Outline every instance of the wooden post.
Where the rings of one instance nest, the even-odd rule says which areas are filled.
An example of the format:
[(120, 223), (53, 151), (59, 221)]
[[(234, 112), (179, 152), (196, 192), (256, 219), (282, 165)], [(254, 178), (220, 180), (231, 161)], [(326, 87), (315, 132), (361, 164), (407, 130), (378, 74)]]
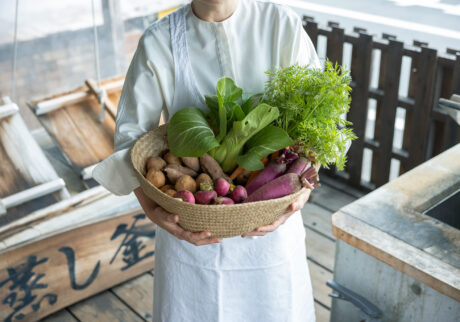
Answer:
[(433, 104), (434, 84), (437, 67), (437, 50), (423, 47), (419, 59), (415, 80), (416, 91), (414, 99), (415, 103), (414, 110), (412, 114), (412, 125), (410, 131), (412, 142), (408, 148), (410, 156), (407, 161), (407, 169), (411, 169), (417, 165), (425, 161), (427, 156), (428, 138), (431, 122), (431, 115)]
[(304, 16), (303, 19), (303, 23), (304, 29), (307, 33), (311, 40), (315, 48), (317, 49), (318, 29), (318, 23), (314, 21), (314, 19), (313, 18)]
[(349, 158), (347, 166), (347, 171), (350, 176), (350, 181), (352, 185), (359, 187), (361, 183), (361, 174), (365, 134), (365, 130), (367, 117), (368, 95), (370, 76), (370, 70), (372, 54), (372, 36), (365, 33), (360, 33), (359, 38), (352, 50), (351, 75), (355, 85), (352, 91), (351, 107), (347, 117), (348, 120), (354, 124), (352, 126), (358, 138), (351, 146), (348, 154)]
[(116, 74), (120, 74), (126, 72), (126, 56), (124, 36), (124, 23), (121, 15), (120, 4), (120, 0), (101, 0), (102, 4), (104, 21), (104, 29), (110, 34), (114, 56)]
[(388, 45), (382, 53), (380, 67), (380, 71), (379, 88), (384, 90), (384, 95), (382, 99), (378, 101), (377, 108), (377, 112), (375, 132), (375, 140), (379, 142), (379, 147), (374, 152), (372, 164), (372, 170), (371, 181), (378, 187), (388, 182), (389, 178), (391, 160), (393, 143), (394, 129), (396, 110), (398, 103), (398, 95), (403, 49), (403, 43), (395, 40), (391, 39)]

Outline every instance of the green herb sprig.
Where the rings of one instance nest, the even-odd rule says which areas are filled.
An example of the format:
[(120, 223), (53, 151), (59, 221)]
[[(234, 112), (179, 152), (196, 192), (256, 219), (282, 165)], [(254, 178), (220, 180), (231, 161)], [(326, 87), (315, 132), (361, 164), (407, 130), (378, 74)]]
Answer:
[(347, 141), (357, 139), (351, 128), (347, 127), (353, 124), (340, 117), (349, 110), (351, 100), (350, 95), (351, 89), (349, 85), (351, 80), (348, 70), (337, 65), (333, 65), (330, 61), (326, 61), (324, 71), (306, 66), (292, 65), (285, 68), (277, 69), (266, 72), (269, 79), (266, 84), (263, 102), (278, 107), (280, 112), (279, 117), (275, 120), (275, 124), (285, 130), (289, 135), (303, 150), (305, 154), (311, 156), (324, 167), (328, 168), (330, 164), (335, 164), (339, 170), (343, 169), (346, 162), (346, 153)]

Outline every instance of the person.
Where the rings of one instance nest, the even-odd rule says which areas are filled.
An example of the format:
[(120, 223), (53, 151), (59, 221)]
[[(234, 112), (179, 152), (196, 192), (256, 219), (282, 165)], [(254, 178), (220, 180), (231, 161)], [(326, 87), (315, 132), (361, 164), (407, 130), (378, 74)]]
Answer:
[(288, 212), (272, 224), (233, 238), (215, 238), (208, 232), (192, 233), (183, 229), (177, 224), (178, 216), (167, 212), (158, 206), (143, 193), (135, 176), (129, 158), (129, 149), (142, 134), (158, 126), (161, 113), (166, 121), (179, 109), (190, 105), (205, 109), (204, 94), (215, 93), (216, 82), (222, 77), (231, 77), (245, 92), (254, 93), (262, 92), (266, 81), (265, 71), (278, 67), (285, 67), (295, 63), (320, 68), (319, 59), (298, 15), (285, 6), (256, 0), (195, 0), (153, 24), (143, 33), (127, 73), (118, 108), (114, 140), (115, 152), (95, 168), (93, 175), (96, 180), (114, 194), (123, 195), (134, 192), (147, 217), (157, 224), (155, 259), (155, 269), (153, 321), (315, 321), (315, 316), (311, 284), (306, 258), (305, 233), (300, 211), (308, 198), (307, 192), (292, 204)]

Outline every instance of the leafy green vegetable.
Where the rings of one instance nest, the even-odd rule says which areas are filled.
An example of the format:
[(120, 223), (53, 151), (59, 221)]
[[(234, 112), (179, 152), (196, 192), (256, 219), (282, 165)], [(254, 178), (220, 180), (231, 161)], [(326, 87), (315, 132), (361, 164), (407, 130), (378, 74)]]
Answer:
[(285, 68), (267, 72), (269, 79), (266, 84), (263, 102), (279, 108), (280, 114), (275, 123), (289, 134), (302, 148), (307, 156), (311, 155), (323, 166), (327, 168), (329, 164), (335, 163), (339, 169), (343, 169), (346, 161), (346, 142), (356, 138), (351, 129), (345, 126), (352, 124), (340, 117), (348, 111), (351, 99), (349, 94), (351, 90), (349, 84), (351, 79), (348, 71), (327, 61), (324, 71), (310, 68), (306, 66), (293, 65)]
[(247, 152), (243, 155), (237, 156), (237, 161), (238, 165), (247, 170), (254, 171), (263, 169), (264, 165), (261, 160), (269, 154), (291, 145), (293, 141), (283, 129), (275, 126), (269, 125), (253, 136), (246, 144)]
[(168, 126), (168, 144), (170, 149), (173, 154), (179, 157), (198, 157), (219, 145), (219, 144), (203, 113), (200, 109), (193, 107), (187, 107), (180, 110), (173, 115)]
[(242, 121), (233, 121), (233, 127), (224, 139), (222, 143), (214, 152), (214, 157), (221, 165), (225, 173), (234, 169), (237, 163), (236, 160), (238, 156), (242, 153), (244, 144), (254, 135), (272, 122), (278, 117), (279, 113), (278, 108), (270, 106), (266, 104), (260, 104), (250, 112), (246, 116)]

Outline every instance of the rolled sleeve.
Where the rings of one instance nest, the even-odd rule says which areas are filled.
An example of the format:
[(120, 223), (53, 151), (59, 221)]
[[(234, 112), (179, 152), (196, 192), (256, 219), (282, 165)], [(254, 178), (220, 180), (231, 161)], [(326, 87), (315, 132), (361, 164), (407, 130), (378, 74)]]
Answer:
[(151, 57), (148, 54), (148, 49), (154, 46), (145, 34), (139, 42), (138, 47), (128, 70), (120, 99), (116, 120), (116, 126), (114, 136), (114, 148), (115, 152), (96, 166), (93, 172), (93, 178), (108, 190), (117, 195), (127, 195), (140, 185), (139, 184), (134, 172), (130, 158), (130, 150), (134, 143), (141, 135), (154, 128), (158, 127), (159, 122), (164, 103), (160, 85), (153, 66)]

